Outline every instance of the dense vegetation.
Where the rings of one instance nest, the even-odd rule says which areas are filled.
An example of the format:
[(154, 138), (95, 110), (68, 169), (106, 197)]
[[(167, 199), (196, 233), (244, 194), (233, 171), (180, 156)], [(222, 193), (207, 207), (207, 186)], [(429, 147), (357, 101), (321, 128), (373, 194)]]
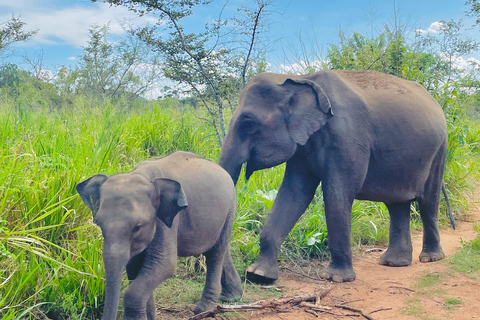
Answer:
[[(104, 290), (101, 231), (92, 223), (91, 214), (75, 192), (76, 183), (96, 173), (113, 174), (131, 170), (140, 162), (151, 157), (160, 157), (177, 150), (189, 150), (216, 162), (220, 152), (218, 132), (207, 120), (211, 111), (204, 108), (213, 96), (203, 93), (200, 100), (194, 94), (184, 99), (168, 97), (150, 100), (139, 98), (135, 91), (146, 84), (131, 72), (128, 86), (119, 87), (113, 94), (111, 83), (105, 82), (102, 92), (93, 91), (100, 85), (89, 86), (93, 70), (110, 72), (116, 60), (128, 56), (128, 52), (107, 45), (108, 28), (91, 27), (91, 40), (79, 65), (72, 69), (63, 69), (55, 79), (47, 79), (8, 63), (0, 67), (0, 237), (0, 315), (3, 320), (39, 317), (43, 313), (52, 319), (78, 319), (98, 317), (102, 309)], [(468, 72), (452, 64), (452, 58), (472, 52), (476, 45), (461, 47), (461, 24), (445, 21), (442, 36), (452, 41), (437, 42), (424, 36), (408, 42), (402, 28), (387, 27), (379, 35), (368, 37), (355, 33), (350, 36), (340, 34), (339, 43), (330, 47), (322, 63), (302, 63), (298, 72), (307, 73), (323, 68), (346, 69), (369, 69), (394, 74), (423, 84), (441, 104), (447, 117), (449, 133), (449, 147), (445, 180), (456, 218), (460, 217), (467, 204), (464, 196), (478, 178), (480, 154), (480, 117), (479, 68), (475, 65)], [(233, 255), (240, 271), (257, 256), (260, 231), (282, 181), (284, 166), (256, 172), (247, 183), (241, 178), (237, 186), (238, 210), (232, 238)], [(320, 187), (312, 204), (288, 237), (281, 250), (281, 259), (294, 259), (326, 256), (326, 226)], [(352, 217), (352, 245), (357, 246), (368, 244), (386, 244), (388, 240), (388, 213), (383, 205), (370, 202), (355, 202)], [(103, 69), (91, 65), (93, 55), (110, 59), (103, 61)], [(421, 228), (419, 215), (413, 205), (412, 227)], [(442, 201), (441, 223), (446, 225), (445, 208)], [(189, 268), (192, 264), (192, 258), (180, 261)], [(229, 118), (232, 109), (224, 108), (225, 118)], [(239, 84), (243, 75), (239, 73), (234, 83)], [(228, 102), (232, 94), (224, 89)], [(453, 53), (448, 60), (444, 52)], [(441, 47), (447, 43), (452, 47)]]

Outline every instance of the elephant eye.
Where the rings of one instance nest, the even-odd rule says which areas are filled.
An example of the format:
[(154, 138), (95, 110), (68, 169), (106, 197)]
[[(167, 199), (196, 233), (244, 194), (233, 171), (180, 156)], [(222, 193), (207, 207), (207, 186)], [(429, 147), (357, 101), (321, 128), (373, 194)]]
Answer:
[(140, 231), (140, 229), (142, 225), (143, 224), (139, 223), (133, 228), (132, 233), (138, 233), (136, 232)]
[(258, 127), (258, 122), (256, 118), (252, 115), (246, 115), (242, 117), (240, 125), (241, 131), (247, 134), (252, 134), (257, 131)]

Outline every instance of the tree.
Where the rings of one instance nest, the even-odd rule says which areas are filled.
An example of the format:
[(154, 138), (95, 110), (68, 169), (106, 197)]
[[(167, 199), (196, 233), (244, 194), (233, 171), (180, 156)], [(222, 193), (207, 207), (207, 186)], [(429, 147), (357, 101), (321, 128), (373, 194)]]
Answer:
[[(224, 20), (220, 17), (207, 25), (202, 32), (194, 33), (187, 33), (182, 25), (182, 19), (192, 15), (195, 7), (209, 4), (210, 0), (176, 0), (172, 1), (160, 0), (155, 1), (147, 0), (106, 0), (112, 5), (122, 5), (141, 16), (150, 13), (158, 14), (158, 21), (155, 26), (142, 28), (135, 31), (135, 35), (150, 45), (152, 49), (163, 55), (165, 62), (163, 69), (165, 76), (176, 83), (183, 89), (184, 93), (196, 96), (207, 110), (210, 117), (210, 122), (216, 130), (218, 142), (221, 145), (226, 134), (224, 114), (224, 104), (228, 101), (232, 91), (238, 92), (243, 86), (251, 72), (255, 67), (254, 54), (262, 28), (261, 22), (266, 14), (267, 1), (257, 0), (255, 8), (239, 8), (247, 15), (242, 19)], [(240, 57), (237, 48), (242, 43), (249, 43)], [(164, 36), (164, 31), (168, 31), (168, 36)], [(229, 40), (225, 41), (227, 34)]]
[[(155, 82), (161, 73), (158, 57), (150, 52), (149, 48), (135, 37), (128, 33), (126, 38), (122, 39), (118, 44), (114, 44), (108, 40), (110, 35), (108, 25), (103, 26), (93, 25), (89, 30), (89, 41), (80, 58), (81, 60), (78, 71), (71, 71), (78, 74), (77, 92), (81, 92), (89, 95), (92, 97), (113, 98), (117, 98), (123, 95), (129, 99), (134, 99), (145, 93)], [(68, 74), (65, 69), (62, 69), (62, 75), (63, 79), (69, 79)]]
[(458, 63), (463, 57), (471, 54), (479, 48), (480, 43), (471, 39), (463, 37), (461, 31), (463, 27), (463, 20), (456, 21), (452, 20), (447, 21), (443, 20), (439, 22), (439, 32), (436, 36), (426, 33), (417, 32), (417, 40), (414, 46), (420, 51), (431, 54), (434, 58), (434, 70), (432, 78), (432, 82), (433, 86), (426, 86), (431, 91), (439, 90), (444, 91), (454, 80), (457, 87), (464, 86), (471, 86), (466, 83), (468, 82), (458, 81), (466, 77), (467, 70)]
[(19, 69), (17, 65), (12, 63), (8, 63), (1, 66), (0, 67), (0, 88), (4, 88), (6, 87), (13, 88), (17, 86), (23, 81), (24, 81), (25, 76), (25, 72), (21, 73), (23, 72)]
[(476, 25), (480, 25), (480, 0), (467, 0), (465, 4), (471, 7), (469, 9), (467, 12), (467, 15), (470, 16), (474, 17), (476, 19), (475, 23)]
[(27, 41), (33, 37), (39, 30), (28, 31), (24, 31), (24, 27), (27, 23), (21, 21), (19, 17), (14, 16), (9, 20), (0, 24), (0, 54), (6, 51), (8, 47), (17, 42)]

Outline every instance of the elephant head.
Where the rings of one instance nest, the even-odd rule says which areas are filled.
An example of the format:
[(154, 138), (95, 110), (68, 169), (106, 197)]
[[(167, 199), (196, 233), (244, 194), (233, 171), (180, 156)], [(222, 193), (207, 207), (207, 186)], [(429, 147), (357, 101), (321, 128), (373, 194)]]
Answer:
[(145, 250), (154, 237), (156, 229), (156, 217), (160, 219), (170, 228), (177, 213), (187, 207), (187, 202), (180, 184), (175, 180), (160, 178), (151, 182), (141, 175), (137, 174), (121, 174), (110, 177), (98, 174), (78, 184), (76, 188), (82, 199), (91, 210), (95, 221), (101, 228), (104, 239), (103, 256), (106, 274), (106, 293), (103, 319), (115, 319), (119, 302), (123, 272), (128, 262), (131, 258)]
[(228, 133), (221, 151), (219, 163), (231, 176), (236, 184), (242, 165), (246, 162), (246, 174), (247, 180), (254, 171), (275, 166), (287, 161), (296, 151), (298, 145), (305, 145), (311, 135), (322, 127), (333, 114), (330, 102), (322, 87), (313, 81), (302, 77), (289, 77), (284, 75), (262, 74), (250, 80), (242, 93), (239, 105), (231, 119)]

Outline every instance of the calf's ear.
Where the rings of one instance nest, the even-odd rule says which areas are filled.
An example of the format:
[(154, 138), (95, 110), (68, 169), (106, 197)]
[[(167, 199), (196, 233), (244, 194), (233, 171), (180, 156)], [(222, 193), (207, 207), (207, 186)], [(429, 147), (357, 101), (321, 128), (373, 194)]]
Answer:
[(174, 180), (165, 178), (159, 178), (154, 181), (154, 183), (160, 198), (160, 203), (157, 209), (157, 217), (161, 220), (170, 228), (172, 227), (173, 221), (178, 212), (184, 209), (188, 206), (187, 200), (184, 192), (180, 183)]
[(100, 203), (100, 189), (103, 184), (108, 178), (106, 175), (101, 174), (97, 174), (82, 182), (76, 185), (76, 189), (84, 203), (90, 208), (94, 217), (98, 211)]

